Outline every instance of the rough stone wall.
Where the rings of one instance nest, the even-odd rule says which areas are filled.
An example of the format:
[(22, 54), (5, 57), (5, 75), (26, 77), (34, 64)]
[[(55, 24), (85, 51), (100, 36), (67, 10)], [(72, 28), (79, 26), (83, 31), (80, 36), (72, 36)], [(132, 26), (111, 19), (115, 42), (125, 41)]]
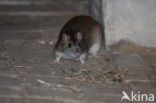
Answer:
[(132, 42), (137, 45), (142, 46), (152, 47), (156, 47), (156, 0), (103, 0), (103, 11), (104, 15), (105, 33), (106, 42), (107, 46), (111, 45), (120, 41), (121, 40), (126, 40)]

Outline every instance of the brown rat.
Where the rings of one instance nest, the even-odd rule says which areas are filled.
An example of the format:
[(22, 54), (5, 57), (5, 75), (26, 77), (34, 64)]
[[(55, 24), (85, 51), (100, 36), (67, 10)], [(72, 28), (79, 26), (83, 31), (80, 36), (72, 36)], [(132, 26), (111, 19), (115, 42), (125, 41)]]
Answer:
[(58, 40), (54, 48), (55, 60), (57, 62), (59, 62), (61, 58), (65, 59), (80, 60), (81, 64), (85, 64), (86, 60), (87, 60), (88, 54), (92, 54), (92, 55), (96, 56), (101, 46), (102, 40), (102, 30), (99, 24), (95, 20), (88, 16), (77, 16), (73, 18), (66, 23), (61, 30)]

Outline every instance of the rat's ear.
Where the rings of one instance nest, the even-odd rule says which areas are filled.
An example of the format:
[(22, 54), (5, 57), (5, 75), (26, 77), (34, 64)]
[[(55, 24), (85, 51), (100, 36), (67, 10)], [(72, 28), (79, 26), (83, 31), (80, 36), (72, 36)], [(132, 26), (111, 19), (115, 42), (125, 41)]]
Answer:
[(69, 41), (69, 36), (67, 34), (63, 34), (62, 36), (63, 40), (67, 41), (68, 39)]
[(82, 33), (81, 32), (77, 32), (76, 38), (80, 41), (81, 39), (82, 41)]

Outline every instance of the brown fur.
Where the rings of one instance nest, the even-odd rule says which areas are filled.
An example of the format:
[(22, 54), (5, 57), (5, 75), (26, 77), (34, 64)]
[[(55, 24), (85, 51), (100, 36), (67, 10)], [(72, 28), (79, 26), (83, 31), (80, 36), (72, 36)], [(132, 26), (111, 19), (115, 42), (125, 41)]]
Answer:
[[(94, 20), (91, 17), (87, 16), (76, 16), (66, 23), (61, 30), (60, 33), (58, 40), (55, 46), (55, 54), (57, 59), (56, 59), (58, 62), (63, 54), (63, 53), (67, 56), (64, 51), (66, 51), (69, 49), (65, 49), (66, 45), (70, 43), (68, 42), (72, 42), (71, 41), (76, 44), (79, 43), (79, 46), (77, 46), (80, 50), (80, 58), (81, 64), (84, 64), (87, 57), (88, 53), (90, 53), (90, 51), (94, 51), (91, 53), (94, 53), (96, 55), (98, 50), (101, 45), (101, 44), (98, 43), (102, 43), (102, 30), (99, 24)], [(65, 34), (70, 37), (70, 39), (69, 41), (63, 38), (65, 37), (67, 37), (63, 35)], [(80, 40), (79, 40), (77, 36), (80, 33), (82, 37)], [(73, 53), (72, 51), (71, 55)]]
[[(88, 51), (89, 48), (92, 44), (94, 40), (94, 36), (97, 36), (92, 33), (94, 29), (96, 26), (101, 29), (99, 24), (94, 20), (91, 17), (87, 16), (77, 16), (73, 18), (65, 24), (60, 33), (58, 41), (55, 47), (58, 50), (62, 50), (62, 45), (63, 47), (62, 40), (62, 34), (67, 33), (72, 33), (81, 32), (82, 34), (82, 38), (83, 36), (81, 43), (80, 41), (81, 47), (82, 51), (83, 50), (82, 52)], [(101, 40), (102, 38), (102, 37), (101, 35)], [(102, 34), (102, 30), (101, 33)]]

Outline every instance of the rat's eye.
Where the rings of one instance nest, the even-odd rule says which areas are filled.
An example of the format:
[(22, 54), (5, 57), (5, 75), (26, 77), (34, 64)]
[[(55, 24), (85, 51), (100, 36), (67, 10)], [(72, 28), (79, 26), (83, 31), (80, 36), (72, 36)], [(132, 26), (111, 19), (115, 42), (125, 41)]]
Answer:
[(72, 48), (70, 47), (72, 46), (70, 42), (68, 45), (68, 48)]

